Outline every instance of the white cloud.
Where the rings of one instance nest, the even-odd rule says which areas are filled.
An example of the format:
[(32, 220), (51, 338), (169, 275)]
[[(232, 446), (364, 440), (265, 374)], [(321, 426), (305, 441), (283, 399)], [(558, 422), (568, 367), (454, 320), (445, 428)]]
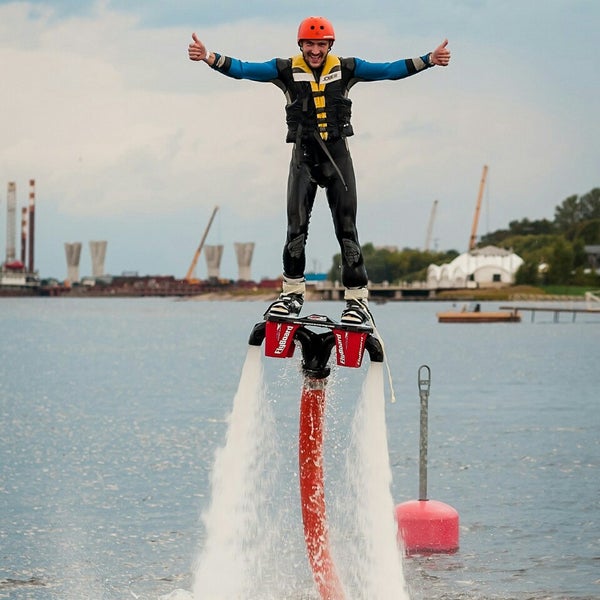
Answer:
[[(9, 93), (0, 97), (0, 175), (3, 181), (37, 179), (39, 201), (58, 222), (38, 224), (75, 240), (87, 220), (107, 229), (95, 234), (109, 239), (108, 257), (116, 272), (130, 268), (127, 256), (111, 256), (111, 249), (148, 243), (144, 238), (134, 239), (131, 218), (144, 218), (164, 223), (141, 258), (140, 272), (177, 272), (182, 235), (170, 230), (184, 214), (200, 220), (216, 204), (223, 206), (222, 242), (257, 240), (257, 273), (274, 275), (279, 272), (280, 245), (284, 237), (285, 185), (291, 147), (285, 144), (284, 98), (276, 86), (230, 80), (186, 59), (192, 27), (147, 28), (135, 15), (121, 13), (100, 2), (87, 14), (60, 18), (50, 10), (19, 3), (0, 5), (0, 57)], [(475, 11), (463, 32), (450, 39), (454, 64), (403, 81), (358, 85), (353, 89), (355, 138), (350, 140), (359, 187), (359, 229), (362, 241), (420, 247), (433, 199), (440, 200), (435, 232), (442, 248), (466, 245), (482, 164), (490, 164), (490, 202), (493, 214), (492, 229), (505, 226), (510, 219), (551, 217), (556, 204), (572, 193), (584, 193), (597, 184), (598, 140), (591, 132), (588, 93), (598, 87), (598, 76), (586, 71), (586, 80), (577, 79), (578, 65), (568, 72), (571, 88), (561, 91), (560, 74), (550, 71), (546, 55), (533, 55), (525, 38), (522, 47), (480, 44), (481, 32), (467, 29), (481, 26), (482, 14)], [(263, 60), (295, 51), (289, 30), (265, 16), (212, 26), (197, 32), (210, 48), (249, 60)], [(334, 47), (341, 55), (356, 54), (374, 61), (421, 53), (439, 41), (421, 30), (408, 36), (403, 29), (400, 45), (393, 22), (336, 20), (336, 28), (343, 34)], [(308, 253), (327, 269), (335, 248), (329, 223), (314, 223)], [(62, 239), (52, 241), (61, 249), (38, 252), (41, 270), (56, 273), (63, 270)], [(449, 29), (456, 28), (457, 16), (449, 11)], [(325, 210), (317, 218), (329, 221)]]

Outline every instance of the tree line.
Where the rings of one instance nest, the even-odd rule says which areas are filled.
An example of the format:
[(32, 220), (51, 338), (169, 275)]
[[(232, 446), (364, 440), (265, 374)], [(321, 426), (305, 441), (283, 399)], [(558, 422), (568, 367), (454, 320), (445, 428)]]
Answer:
[[(478, 247), (492, 245), (513, 251), (525, 261), (516, 275), (516, 284), (547, 285), (582, 285), (595, 287), (600, 286), (600, 277), (596, 272), (600, 265), (593, 265), (584, 246), (600, 245), (600, 188), (594, 188), (585, 195), (571, 195), (555, 208), (554, 219), (530, 220), (526, 218), (509, 222), (508, 227), (484, 235), (479, 239)], [(443, 264), (451, 261), (460, 253), (455, 250), (436, 252), (405, 248), (400, 251), (388, 248), (377, 248), (372, 242), (363, 245), (363, 252), (370, 280), (378, 283), (382, 282), (399, 283), (405, 281), (422, 281), (426, 279), (427, 267), (431, 264)], [(331, 281), (340, 280), (341, 254), (335, 254), (328, 276)]]

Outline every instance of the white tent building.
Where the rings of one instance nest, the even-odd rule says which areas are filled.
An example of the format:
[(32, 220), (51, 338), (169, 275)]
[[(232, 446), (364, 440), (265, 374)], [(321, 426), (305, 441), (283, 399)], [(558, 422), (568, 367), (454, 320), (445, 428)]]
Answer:
[(431, 264), (427, 269), (427, 284), (430, 289), (448, 288), (489, 287), (514, 284), (516, 273), (524, 261), (521, 257), (510, 251), (493, 246), (485, 246), (460, 255), (451, 262), (440, 266)]

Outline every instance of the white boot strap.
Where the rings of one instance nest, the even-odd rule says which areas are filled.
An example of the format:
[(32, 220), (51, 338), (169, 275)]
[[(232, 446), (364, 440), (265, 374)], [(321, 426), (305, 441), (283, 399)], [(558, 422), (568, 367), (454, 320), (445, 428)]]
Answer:
[(344, 294), (344, 300), (368, 300), (368, 290), (365, 286), (361, 288), (346, 288)]
[(305, 294), (305, 279), (291, 279), (283, 278), (282, 293), (287, 294)]

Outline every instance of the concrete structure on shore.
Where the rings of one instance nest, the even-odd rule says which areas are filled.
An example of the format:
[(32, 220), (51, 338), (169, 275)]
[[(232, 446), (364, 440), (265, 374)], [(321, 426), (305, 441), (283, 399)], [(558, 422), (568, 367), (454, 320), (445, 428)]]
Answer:
[(205, 258), (207, 266), (207, 274), (209, 280), (218, 280), (220, 277), (220, 268), (224, 245), (205, 245), (204, 250)]
[(252, 281), (251, 272), (251, 263), (255, 244), (252, 241), (247, 243), (234, 243), (238, 266), (238, 281)]
[(82, 246), (81, 242), (64, 243), (67, 266), (67, 279), (71, 284), (78, 283), (80, 278), (79, 271), (79, 266)]
[(107, 244), (107, 241), (90, 241), (89, 245), (92, 262), (92, 277), (102, 277), (105, 273), (105, 260)]

